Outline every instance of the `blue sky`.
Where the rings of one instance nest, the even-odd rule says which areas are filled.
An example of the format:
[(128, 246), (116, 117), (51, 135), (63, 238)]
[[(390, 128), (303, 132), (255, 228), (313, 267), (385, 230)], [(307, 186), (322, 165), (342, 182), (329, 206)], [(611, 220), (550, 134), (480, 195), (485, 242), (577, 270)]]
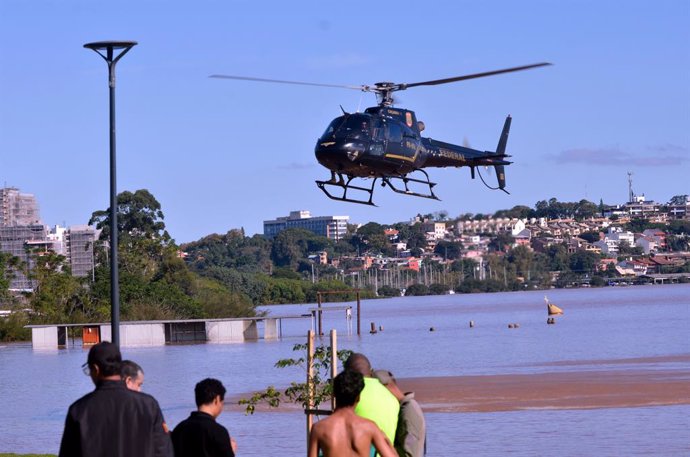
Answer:
[[(690, 1), (491, 1), (301, 2), (140, 0), (136, 1), (4, 0), (0, 1), (0, 183), (37, 195), (45, 224), (84, 224), (94, 210), (108, 206), (108, 96), (106, 64), (83, 43), (105, 40), (134, 40), (140, 42), (117, 66), (117, 133), (118, 191), (148, 188), (161, 202), (170, 234), (180, 243), (243, 226), (248, 234), (262, 232), (262, 222), (303, 208), (315, 215), (349, 215), (353, 223), (404, 221), (418, 213), (487, 213), (554, 197), (561, 201), (591, 200), (622, 204), (627, 198), (627, 171), (633, 172), (634, 190), (662, 203), (690, 189)], [(417, 82), (544, 61), (555, 63), (550, 67), (441, 86), (419, 87), (400, 93), (400, 105), (413, 110), (426, 124), (428, 137), (482, 149), (495, 149), (505, 115), (514, 116), (508, 150), (516, 162), (507, 168), (509, 195), (487, 189), (465, 169), (430, 170), (440, 202), (402, 196), (377, 187), (374, 207), (330, 201), (313, 183), (330, 175), (314, 159), (315, 140), (341, 108), (352, 111), (376, 104), (373, 95), (338, 89), (208, 79), (215, 73), (349, 85), (370, 84), (378, 81)]]

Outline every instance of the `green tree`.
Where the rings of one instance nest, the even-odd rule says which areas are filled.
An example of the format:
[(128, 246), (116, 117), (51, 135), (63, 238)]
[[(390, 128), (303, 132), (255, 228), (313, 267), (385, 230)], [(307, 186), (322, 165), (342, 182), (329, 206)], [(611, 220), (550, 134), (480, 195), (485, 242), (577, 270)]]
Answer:
[(591, 244), (600, 240), (600, 236), (599, 231), (593, 230), (594, 231), (589, 231), (581, 233), (579, 236), (579, 238), (583, 239)]
[(400, 289), (394, 288), (390, 286), (386, 285), (378, 289), (378, 292), (379, 296), (388, 297), (399, 297), (400, 295)]
[(406, 288), (405, 296), (418, 296), (429, 295), (429, 289), (426, 285), (422, 284), (413, 284)]
[(317, 235), (307, 230), (292, 228), (280, 232), (273, 240), (271, 251), (271, 259), (276, 266), (283, 267), (288, 267), (295, 269), (301, 259), (306, 259), (310, 253), (316, 253), (324, 250), (329, 247), (331, 242), (325, 237)]
[(34, 316), (33, 323), (59, 323), (64, 322), (73, 323), (91, 320), (101, 320), (107, 316), (104, 309), (96, 304), (87, 290), (76, 277), (72, 276), (63, 256), (50, 252), (31, 254), (34, 258), (34, 265), (30, 277), (36, 284), (34, 290), (29, 296), (30, 304)]
[(469, 278), (473, 278), (475, 270), (477, 264), (474, 260), (465, 258), (454, 261), (451, 265), (451, 271), (460, 273), (460, 279)]
[(638, 246), (632, 246), (626, 241), (621, 241), (618, 246), (619, 250), (619, 256), (638, 256), (643, 254), (642, 248)]
[(448, 285), (439, 283), (434, 283), (429, 286), (428, 291), (430, 295), (443, 295), (448, 293), (448, 291), (452, 288)]
[(518, 205), (508, 210), (500, 210), (493, 214), (495, 218), (510, 218), (525, 219), (529, 218), (534, 217), (535, 211), (527, 206), (522, 205)]
[(380, 253), (391, 253), (391, 247), (388, 238), (384, 233), (385, 229), (382, 225), (374, 222), (369, 222), (358, 229), (352, 238), (352, 243), (357, 249), (360, 254), (367, 252)]
[(672, 220), (668, 226), (669, 232), (678, 235), (690, 235), (690, 220)]
[[(134, 192), (125, 191), (117, 195), (117, 219), (118, 233), (120, 237), (120, 242), (126, 242), (130, 239), (146, 239), (157, 240), (164, 245), (169, 243), (171, 239), (165, 228), (164, 217), (160, 204), (152, 194), (147, 189), (141, 189)], [(94, 211), (88, 225), (93, 225), (102, 230), (100, 239), (109, 239), (110, 233), (110, 216), (109, 209)]]
[(488, 246), (492, 251), (497, 251), (506, 252), (514, 242), (513, 236), (509, 233), (505, 232), (501, 232), (491, 239)]
[(678, 195), (674, 196), (669, 200), (668, 205), (681, 206), (686, 204), (688, 198), (688, 194), (681, 194), (683, 195)]
[(690, 249), (690, 238), (685, 235), (668, 235), (666, 238), (667, 249), (672, 252), (686, 251)]
[(438, 242), (433, 252), (443, 257), (443, 258), (447, 260), (454, 260), (460, 258), (462, 254), (462, 243), (454, 241), (445, 241), (443, 240)]
[(547, 249), (547, 253), (549, 260), (550, 258), (549, 270), (554, 271), (566, 271), (570, 269), (570, 257), (567, 251), (567, 246), (563, 243), (550, 245)]
[(575, 206), (574, 212), (574, 216), (577, 220), (581, 220), (594, 217), (599, 213), (599, 209), (596, 204), (587, 200), (583, 199), (578, 202)]
[(9, 291), (10, 284), (13, 277), (13, 270), (16, 269), (19, 263), (19, 259), (9, 254), (0, 251), (0, 305), (7, 303), (9, 303), (11, 297)]
[(577, 251), (570, 256), (570, 268), (573, 272), (580, 273), (589, 273), (593, 272), (601, 259), (600, 255), (592, 252), (582, 251)]

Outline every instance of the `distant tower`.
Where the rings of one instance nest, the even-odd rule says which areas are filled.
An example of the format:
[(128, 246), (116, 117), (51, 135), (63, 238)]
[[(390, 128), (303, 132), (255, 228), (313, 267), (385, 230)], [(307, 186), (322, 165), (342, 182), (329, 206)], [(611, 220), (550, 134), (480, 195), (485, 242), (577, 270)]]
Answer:
[(628, 176), (629, 192), (628, 202), (633, 202), (634, 200), (635, 195), (632, 186), (632, 177), (633, 173), (631, 172), (627, 172)]

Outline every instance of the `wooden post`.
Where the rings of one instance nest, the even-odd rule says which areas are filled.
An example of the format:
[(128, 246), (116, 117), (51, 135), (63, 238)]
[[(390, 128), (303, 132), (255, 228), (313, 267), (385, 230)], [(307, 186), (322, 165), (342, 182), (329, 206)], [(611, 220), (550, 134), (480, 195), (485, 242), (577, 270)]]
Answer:
[[(307, 394), (308, 398), (307, 405), (308, 410), (314, 410), (314, 396), (313, 373), (314, 342), (314, 332), (310, 329), (307, 336)], [(306, 427), (307, 429), (307, 448), (309, 444), (309, 438), (313, 422), (313, 416), (311, 413), (307, 413)]]
[(322, 326), (322, 296), (320, 292), (317, 292), (318, 320), (318, 335), (321, 336), (323, 335)]
[(358, 289), (356, 293), (357, 307), (357, 335), (360, 336), (361, 334), (361, 310), (360, 297), (360, 293)]
[[(337, 374), (337, 364), (338, 360), (337, 353), (337, 334), (335, 329), (331, 329), (330, 334), (331, 358), (331, 387), (333, 387), (333, 380)], [(331, 410), (335, 411), (336, 406), (335, 397), (336, 396), (332, 395), (331, 400)]]

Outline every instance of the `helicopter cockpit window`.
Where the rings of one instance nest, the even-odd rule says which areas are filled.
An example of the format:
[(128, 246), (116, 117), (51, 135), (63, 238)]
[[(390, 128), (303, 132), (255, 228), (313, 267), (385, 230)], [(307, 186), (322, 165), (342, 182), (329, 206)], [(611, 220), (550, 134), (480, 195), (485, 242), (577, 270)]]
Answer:
[(366, 116), (354, 114), (349, 116), (346, 121), (344, 126), (346, 130), (358, 132), (360, 131), (369, 132), (370, 126), (370, 117)]
[(323, 139), (327, 139), (331, 138), (334, 133), (338, 128), (343, 121), (344, 117), (344, 115), (333, 120), (326, 129), (322, 136), (320, 137)]
[(395, 123), (389, 123), (386, 127), (386, 131), (387, 137), (389, 142), (398, 143), (402, 142), (402, 130), (399, 124)]
[(375, 140), (380, 141), (384, 141), (385, 137), (384, 133), (385, 125), (380, 119), (375, 119), (373, 122), (373, 131), (372, 138)]

